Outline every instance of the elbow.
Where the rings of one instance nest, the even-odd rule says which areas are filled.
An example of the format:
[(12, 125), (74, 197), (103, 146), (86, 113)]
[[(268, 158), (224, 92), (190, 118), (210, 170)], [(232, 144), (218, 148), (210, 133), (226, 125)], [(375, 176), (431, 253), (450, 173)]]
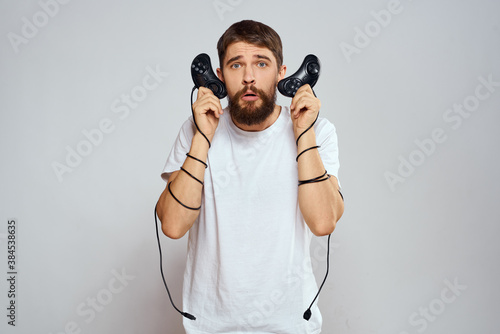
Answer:
[(328, 220), (324, 222), (319, 222), (313, 225), (310, 225), (311, 232), (316, 236), (320, 237), (322, 236), (326, 236), (332, 234), (335, 229), (336, 225), (336, 220)]
[(173, 224), (169, 223), (169, 219), (168, 218), (164, 216), (165, 217), (160, 217), (161, 224), (161, 228), (164, 235), (165, 235), (171, 239), (179, 239), (183, 237), (186, 233), (186, 231), (181, 229), (177, 224)]
[(303, 216), (312, 233), (316, 236), (320, 237), (329, 235), (333, 233), (336, 227), (337, 223), (342, 216), (344, 211), (344, 205), (339, 195), (337, 199), (330, 202), (329, 204), (320, 206), (321, 210), (308, 211), (309, 214)]
[(171, 222), (175, 220), (176, 219), (172, 219), (167, 213), (167, 212), (158, 207), (157, 210), (157, 214), (160, 221), (161, 227), (163, 234), (171, 239), (179, 239), (183, 237), (186, 233), (186, 231), (185, 231), (180, 228), (179, 228), (178, 224), (174, 224)]
[(171, 239), (178, 239), (182, 238), (185, 234), (185, 232), (178, 229), (175, 229), (170, 227), (166, 224), (162, 223), (162, 231), (165, 235)]
[(317, 217), (316, 220), (311, 223), (308, 223), (312, 233), (316, 236), (320, 237), (329, 235), (333, 233), (336, 227), (336, 224), (341, 217), (343, 212), (343, 206), (340, 210), (332, 210), (332, 212), (326, 216), (322, 217)]

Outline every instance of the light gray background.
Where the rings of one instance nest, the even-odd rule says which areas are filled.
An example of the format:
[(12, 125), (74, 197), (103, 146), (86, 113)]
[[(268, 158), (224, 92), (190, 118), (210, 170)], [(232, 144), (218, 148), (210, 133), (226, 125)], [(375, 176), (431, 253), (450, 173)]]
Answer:
[[(249, 18), (269, 24), (282, 36), (288, 75), (294, 72), (306, 54), (315, 53), (322, 61), (322, 75), (315, 89), (322, 102), (321, 114), (336, 124), (339, 138), (341, 165), (340, 176), (347, 208), (332, 238), (331, 273), (319, 302), (324, 314), (324, 333), (383, 334), (442, 333), (498, 333), (500, 271), (498, 267), (499, 133), (500, 86), (478, 88), (483, 100), (474, 98), (481, 77), (500, 83), (500, 2), (492, 0), (470, 1), (400, 0), (398, 7), (392, 1), (246, 1), (242, 0), (194, 1), (72, 1), (54, 6), (55, 1), (0, 1), (0, 152), (1, 156), (0, 219), (1, 278), (6, 276), (6, 227), (8, 218), (18, 219), (18, 266), (17, 327), (7, 326), (7, 281), (0, 279), (1, 333), (182, 333), (181, 317), (171, 308), (159, 274), (153, 207), (165, 185), (159, 176), (179, 128), (190, 113), (189, 97), (192, 84), (188, 65), (198, 53), (208, 52), (216, 66), (216, 40), (231, 23)], [(175, 241), (163, 237), (164, 265), (175, 301), (179, 306), (187, 238)], [(76, 150), (86, 138), (82, 131), (96, 129), (104, 120), (111, 128), (74, 169), (58, 178), (52, 164), (66, 164), (67, 147)], [(148, 68), (162, 72), (158, 85), (128, 114), (114, 112), (123, 94), (140, 93)], [(312, 246), (317, 278), (322, 279), (325, 269), (324, 238), (318, 238)], [(396, 12), (382, 26), (374, 17), (392, 5)], [(470, 116), (449, 113), (448, 108), (469, 102)], [(104, 301), (92, 320), (89, 315), (92, 299)], [(398, 174), (398, 167), (404, 175), (391, 187), (386, 173)], [(440, 142), (430, 146), (428, 139), (440, 128)], [(341, 49), (348, 44), (359, 48), (348, 57)], [(401, 159), (417, 164), (412, 170), (399, 167)], [(122, 271), (128, 278), (122, 286), (113, 277)], [(359, 37), (359, 30), (369, 29), (369, 40)], [(38, 32), (22, 27), (38, 21)], [(12, 42), (14, 34), (25, 39), (20, 45)], [(50, 15), (44, 14), (42, 4), (51, 4)], [(419, 141), (427, 143), (427, 154), (415, 143)], [(280, 103), (289, 104), (290, 100), (280, 96)], [(460, 286), (451, 291), (446, 282)]]

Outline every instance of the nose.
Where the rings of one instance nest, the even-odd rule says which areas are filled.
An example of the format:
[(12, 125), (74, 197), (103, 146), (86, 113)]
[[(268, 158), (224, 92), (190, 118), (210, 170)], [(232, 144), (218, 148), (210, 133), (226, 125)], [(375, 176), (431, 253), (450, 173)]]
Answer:
[(254, 75), (253, 70), (250, 65), (245, 68), (243, 79), (243, 84), (246, 85), (254, 84), (255, 83), (255, 79)]

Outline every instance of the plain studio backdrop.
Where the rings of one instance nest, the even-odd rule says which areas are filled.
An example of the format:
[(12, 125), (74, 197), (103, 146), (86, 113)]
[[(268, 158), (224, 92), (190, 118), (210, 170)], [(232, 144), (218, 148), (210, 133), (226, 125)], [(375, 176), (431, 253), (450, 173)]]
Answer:
[[(190, 114), (190, 63), (198, 53), (209, 53), (214, 68), (217, 64), (216, 41), (233, 22), (252, 18), (270, 25), (282, 36), (285, 62), (291, 75), (309, 52), (318, 55), (323, 69), (315, 90), (322, 103), (321, 115), (336, 124), (340, 148), (340, 178), (346, 203), (345, 213), (332, 237), (331, 272), (318, 302), (324, 317), (323, 333), (382, 334), (447, 333), (498, 333), (499, 294), (499, 201), (500, 2), (492, 0), (470, 1), (388, 0), (366, 1), (247, 1), (243, 0), (177, 1), (116, 1), (44, 0), (0, 2), (0, 152), (1, 156), (0, 219), (0, 296), (2, 333), (183, 333), (181, 316), (171, 308), (161, 280), (153, 214), (154, 205), (165, 185), (159, 176), (180, 127)], [(180, 305), (187, 237), (174, 241), (162, 236), (165, 273), (175, 301)], [(318, 282), (323, 278), (326, 265), (326, 238), (313, 238), (312, 259)], [(8, 223), (15, 219), (16, 253), (8, 253)], [(15, 275), (9, 274), (8, 255), (15, 263)], [(279, 96), (279, 103), (289, 105), (291, 99)], [(270, 312), (279, 305), (270, 304), (261, 307)]]

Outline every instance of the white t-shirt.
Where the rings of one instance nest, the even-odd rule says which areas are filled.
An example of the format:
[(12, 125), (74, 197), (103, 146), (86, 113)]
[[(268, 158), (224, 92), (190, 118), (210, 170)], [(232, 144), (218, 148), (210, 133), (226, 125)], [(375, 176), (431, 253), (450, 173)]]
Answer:
[[(263, 333), (309, 334), (320, 333), (322, 320), (321, 315), (315, 303), (312, 309), (312, 316), (309, 321), (303, 320), (303, 314), (312, 301), (318, 289), (311, 265), (309, 250), (312, 233), (304, 221), (298, 205), (298, 175), (296, 158), (297, 152), (289, 108), (283, 107), (280, 116), (269, 128), (259, 132), (246, 132), (235, 126), (227, 109), (221, 117), (208, 154), (200, 216), (189, 231), (187, 264), (184, 276), (183, 297), (183, 310), (195, 315), (196, 321), (184, 319), (184, 326), (187, 334), (240, 333)], [(339, 166), (336, 130), (331, 122), (319, 117), (315, 125), (317, 143), (323, 163), (328, 173), (337, 177)], [(172, 172), (180, 169), (191, 146), (191, 139), (196, 129), (191, 117), (183, 125), (168, 158), (162, 177), (166, 181)]]

